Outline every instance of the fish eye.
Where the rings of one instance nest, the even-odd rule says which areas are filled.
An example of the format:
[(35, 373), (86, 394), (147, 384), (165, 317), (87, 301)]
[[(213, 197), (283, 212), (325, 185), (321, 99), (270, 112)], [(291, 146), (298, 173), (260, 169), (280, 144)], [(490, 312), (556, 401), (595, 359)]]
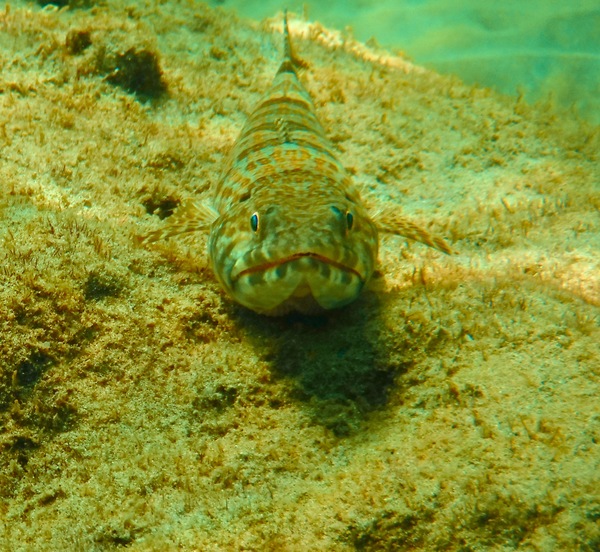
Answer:
[(349, 210), (346, 214), (346, 218), (347, 226), (348, 230), (351, 230), (353, 226), (354, 222), (354, 217), (353, 215)]
[(257, 232), (259, 227), (259, 216), (257, 212), (254, 212), (250, 218), (250, 225), (253, 232)]

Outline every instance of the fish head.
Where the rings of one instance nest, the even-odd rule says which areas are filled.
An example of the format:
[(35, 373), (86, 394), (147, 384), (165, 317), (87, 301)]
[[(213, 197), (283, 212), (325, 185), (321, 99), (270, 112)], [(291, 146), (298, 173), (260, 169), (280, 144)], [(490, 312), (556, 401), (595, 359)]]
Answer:
[(310, 314), (341, 307), (355, 300), (373, 273), (378, 251), (377, 229), (362, 205), (347, 194), (334, 198), (312, 197), (308, 193), (306, 197), (273, 197), (269, 202), (251, 202), (231, 208), (213, 224), (209, 241), (209, 252), (216, 275), (227, 292), (239, 303), (259, 313), (271, 315), (280, 315), (293, 310)]

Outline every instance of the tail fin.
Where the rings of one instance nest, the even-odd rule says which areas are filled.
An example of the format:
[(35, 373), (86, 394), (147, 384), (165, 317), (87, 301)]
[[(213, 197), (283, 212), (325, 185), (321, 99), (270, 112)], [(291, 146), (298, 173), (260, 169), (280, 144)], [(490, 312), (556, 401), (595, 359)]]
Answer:
[(285, 8), (283, 12), (283, 34), (284, 42), (283, 46), (284, 54), (284, 61), (286, 60), (293, 61), (293, 58), (289, 33), (288, 23), (287, 16), (287, 8)]
[(295, 67), (298, 63), (294, 55), (293, 55), (290, 38), (287, 17), (287, 7), (283, 13), (283, 58), (284, 58), (277, 73), (288, 72), (296, 73)]

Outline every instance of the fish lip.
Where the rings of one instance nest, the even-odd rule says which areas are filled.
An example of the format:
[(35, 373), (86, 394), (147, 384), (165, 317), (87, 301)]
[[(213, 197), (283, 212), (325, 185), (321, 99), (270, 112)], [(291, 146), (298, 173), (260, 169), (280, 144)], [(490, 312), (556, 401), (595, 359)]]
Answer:
[(243, 270), (232, 279), (238, 280), (242, 277), (252, 273), (264, 271), (304, 257), (309, 257), (321, 262), (350, 273), (356, 276), (360, 281), (364, 283), (365, 278), (355, 269), (341, 263), (318, 253), (312, 252), (300, 252), (275, 260), (250, 267)]

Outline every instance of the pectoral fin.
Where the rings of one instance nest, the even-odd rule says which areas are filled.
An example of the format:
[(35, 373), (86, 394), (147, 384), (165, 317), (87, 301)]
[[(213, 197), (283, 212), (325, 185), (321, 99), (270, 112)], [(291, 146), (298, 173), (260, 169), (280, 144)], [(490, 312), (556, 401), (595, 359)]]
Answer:
[(218, 218), (219, 214), (215, 209), (206, 203), (199, 203), (189, 200), (181, 205), (169, 220), (167, 225), (160, 229), (149, 233), (139, 239), (143, 243), (151, 243), (170, 238), (198, 232), (206, 232), (212, 223)]
[(447, 254), (452, 254), (456, 252), (447, 244), (445, 240), (432, 234), (427, 230), (421, 227), (409, 220), (403, 217), (397, 209), (387, 208), (380, 211), (373, 217), (380, 232), (390, 233), (405, 237), (422, 243), (443, 252)]

